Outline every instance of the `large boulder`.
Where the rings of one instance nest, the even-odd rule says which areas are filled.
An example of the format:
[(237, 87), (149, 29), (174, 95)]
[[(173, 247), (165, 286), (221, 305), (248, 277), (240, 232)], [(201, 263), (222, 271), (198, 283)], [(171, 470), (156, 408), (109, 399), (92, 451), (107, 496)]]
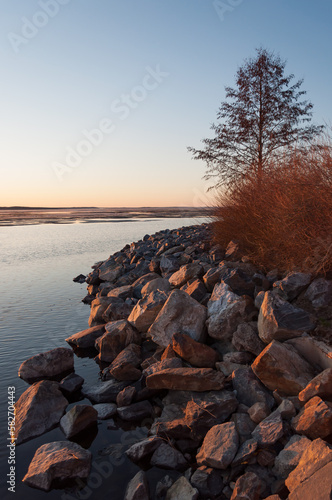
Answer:
[(295, 431), (299, 434), (303, 434), (311, 439), (324, 438), (332, 434), (332, 403), (324, 402), (319, 396), (315, 396), (306, 403), (297, 416), (292, 419), (292, 425)]
[(16, 417), (15, 424), (15, 436), (17, 445), (46, 432), (57, 426), (63, 414), (68, 403), (60, 391), (58, 382), (53, 381), (40, 381), (29, 387), (20, 397), (15, 406)]
[(203, 268), (200, 264), (192, 263), (191, 264), (187, 264), (183, 266), (176, 272), (171, 275), (169, 279), (169, 283), (174, 287), (179, 288), (181, 287), (191, 279), (200, 277), (203, 273)]
[(130, 344), (141, 344), (141, 335), (125, 320), (120, 320), (118, 321), (108, 323), (105, 328), (106, 330), (105, 334), (97, 339), (95, 345), (99, 353), (98, 357), (100, 361), (111, 362), (115, 359), (118, 354)]
[(96, 409), (89, 405), (80, 404), (82, 405), (76, 405), (69, 410), (60, 420), (60, 427), (63, 432), (68, 439), (74, 436), (80, 432), (97, 423), (98, 413)]
[(310, 285), (303, 296), (309, 301), (315, 309), (319, 309), (330, 305), (332, 301), (332, 281), (324, 278), (316, 278)]
[(200, 497), (197, 489), (192, 487), (192, 486), (186, 478), (185, 476), (181, 476), (168, 490), (166, 494), (166, 500), (196, 500)]
[(224, 385), (224, 375), (217, 371), (209, 368), (169, 368), (152, 374), (147, 377), (146, 382), (147, 387), (151, 389), (185, 390), (199, 392), (213, 390), (221, 390)]
[(204, 344), (197, 342), (187, 335), (179, 333), (175, 333), (172, 338), (172, 347), (176, 354), (177, 354), (183, 359), (188, 362), (192, 365), (196, 367), (214, 368), (216, 363), (219, 359), (219, 355), (215, 350), (208, 346)]
[(318, 372), (324, 370), (328, 368), (332, 368), (332, 347), (321, 341), (317, 339), (310, 336), (304, 336), (296, 338), (285, 341), (285, 346), (290, 345), (294, 347), (301, 355), (305, 359), (313, 366), (317, 368)]
[(94, 347), (96, 340), (105, 333), (105, 325), (103, 324), (101, 325), (97, 325), (88, 329), (83, 330), (77, 333), (72, 335), (66, 339), (66, 343), (67, 342), (76, 346), (80, 348), (87, 348)]
[(314, 499), (321, 500), (327, 500), (332, 498), (332, 463), (330, 462), (313, 474), (310, 478), (299, 485), (296, 489), (292, 491), (288, 497), (288, 500), (310, 500)]
[(74, 361), (73, 352), (71, 349), (59, 347), (31, 357), (22, 363), (18, 372), (19, 377), (26, 381), (31, 382), (47, 378), (48, 379), (55, 378), (66, 372), (70, 372), (74, 370)]
[(234, 332), (240, 323), (244, 321), (245, 317), (246, 299), (233, 293), (229, 286), (226, 283), (222, 282), (215, 285), (212, 295), (207, 305), (208, 311), (207, 327), (209, 335), (213, 338), (218, 339), (226, 343), (230, 343)]
[(90, 328), (94, 326), (106, 324), (104, 319), (103, 316), (110, 304), (114, 303), (119, 304), (123, 303), (122, 299), (114, 297), (108, 297), (103, 296), (97, 298), (92, 301), (91, 306), (89, 321), (88, 321)]
[(238, 449), (239, 443), (239, 439), (234, 422), (229, 422), (220, 425), (216, 425), (209, 430), (205, 437), (202, 445), (196, 457), (197, 465), (204, 465), (218, 469), (226, 469), (232, 462)]
[(272, 291), (265, 292), (265, 294), (263, 302), (260, 309), (258, 320), (258, 330), (260, 339), (267, 344), (274, 340), (286, 340), (295, 337), (299, 337), (305, 332), (312, 331), (316, 325), (312, 322), (308, 313), (302, 309), (295, 307), (291, 304)]
[(311, 279), (311, 274), (307, 273), (295, 272), (290, 272), (284, 279), (277, 281), (273, 283), (273, 287), (276, 291), (284, 300), (291, 301), (297, 297), (310, 283)]
[(294, 396), (304, 389), (314, 376), (314, 371), (307, 361), (305, 361), (291, 345), (286, 345), (275, 340), (267, 346), (255, 360), (252, 365), (252, 369), (256, 376), (260, 379), (262, 383), (272, 391), (276, 390), (287, 396)]
[(265, 347), (265, 344), (261, 340), (258, 335), (256, 324), (252, 323), (242, 323), (238, 325), (238, 326), (232, 337), (232, 343), (237, 351), (244, 351), (249, 352), (257, 356), (260, 354)]
[(309, 439), (304, 436), (294, 435), (289, 440), (285, 446), (276, 457), (273, 470), (274, 474), (278, 477), (286, 478), (297, 466), (304, 452), (311, 443)]
[(168, 280), (160, 277), (152, 280), (145, 284), (141, 290), (141, 292), (142, 298), (157, 290), (158, 290), (167, 294), (172, 290), (171, 286)]
[(75, 443), (66, 441), (60, 441), (44, 444), (38, 448), (29, 466), (28, 473), (23, 477), (23, 482), (31, 487), (47, 491), (51, 489), (53, 481), (60, 480), (77, 479), (75, 478), (85, 479), (89, 476), (91, 465), (92, 455), (90, 451), (83, 448), (79, 445)]
[(103, 281), (108, 281), (106, 282), (114, 283), (123, 273), (123, 268), (121, 264), (118, 264), (111, 258), (105, 261), (98, 269), (99, 279)]
[(166, 293), (162, 291), (155, 290), (138, 301), (128, 318), (128, 322), (134, 326), (139, 332), (147, 332), (150, 327), (155, 320), (166, 301), (168, 297)]
[(139, 345), (135, 344), (129, 344), (125, 349), (121, 351), (111, 364), (110, 366), (106, 368), (103, 372), (103, 379), (106, 380), (113, 377), (119, 381), (131, 381), (138, 380), (141, 376), (141, 372), (138, 368), (141, 362), (141, 349)]
[(176, 289), (171, 293), (156, 319), (147, 332), (151, 335), (154, 342), (163, 347), (167, 347), (170, 342), (174, 333), (185, 333), (195, 340), (202, 341), (204, 337), (204, 328), (206, 317), (206, 308), (190, 297), (186, 292)]
[(115, 403), (118, 393), (122, 391), (130, 383), (127, 381), (122, 381), (120, 382), (113, 379), (93, 385), (83, 386), (82, 393), (87, 398), (93, 403)]

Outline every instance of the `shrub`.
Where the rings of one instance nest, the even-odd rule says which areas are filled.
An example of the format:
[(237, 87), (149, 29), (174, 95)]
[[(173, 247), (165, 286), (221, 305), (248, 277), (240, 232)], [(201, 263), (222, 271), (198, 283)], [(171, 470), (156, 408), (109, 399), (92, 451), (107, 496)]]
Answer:
[(214, 231), (216, 241), (224, 247), (231, 240), (237, 240), (243, 250), (255, 264), (267, 270), (277, 267), (280, 271), (302, 270), (316, 274), (323, 274), (332, 269), (332, 156), (330, 143), (327, 141), (314, 144), (305, 149), (295, 148), (286, 153), (276, 161), (271, 162), (259, 178), (247, 178), (237, 183), (225, 194), (221, 195), (217, 201), (214, 214)]

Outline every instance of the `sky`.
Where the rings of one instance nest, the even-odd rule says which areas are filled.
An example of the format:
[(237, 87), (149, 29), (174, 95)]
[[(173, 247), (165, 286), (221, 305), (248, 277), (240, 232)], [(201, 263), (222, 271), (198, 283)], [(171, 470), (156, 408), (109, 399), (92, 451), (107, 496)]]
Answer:
[(245, 59), (255, 55), (255, 48), (262, 46), (278, 54), (287, 61), (286, 74), (293, 73), (297, 79), (304, 78), (303, 88), (314, 105), (313, 123), (331, 123), (332, 103), (330, 92), (332, 72), (331, 57), (331, 32), (332, 4), (329, 0), (224, 0), (0, 0), (0, 52), (1, 62), (0, 95), (0, 166), (1, 170), (0, 206), (98, 206), (102, 207), (183, 206), (209, 205), (213, 197), (206, 189), (212, 184), (204, 180), (205, 164), (192, 158), (186, 147), (200, 148), (202, 138), (214, 136), (209, 126), (216, 120), (217, 109), (225, 97), (224, 87), (234, 85), (236, 71)]

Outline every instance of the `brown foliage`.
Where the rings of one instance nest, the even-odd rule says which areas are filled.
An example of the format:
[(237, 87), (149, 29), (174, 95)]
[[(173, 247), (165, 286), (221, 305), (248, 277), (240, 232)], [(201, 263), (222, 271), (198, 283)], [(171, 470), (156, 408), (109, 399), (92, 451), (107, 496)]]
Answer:
[(329, 141), (318, 144), (313, 144), (305, 150), (301, 149), (293, 149), (276, 162), (271, 162), (259, 178), (247, 178), (236, 185), (225, 195), (220, 196), (215, 209), (214, 228), (216, 241), (224, 247), (231, 240), (237, 240), (245, 253), (259, 266), (266, 270), (278, 267), (279, 271), (301, 270), (319, 274), (332, 270), (332, 149)]

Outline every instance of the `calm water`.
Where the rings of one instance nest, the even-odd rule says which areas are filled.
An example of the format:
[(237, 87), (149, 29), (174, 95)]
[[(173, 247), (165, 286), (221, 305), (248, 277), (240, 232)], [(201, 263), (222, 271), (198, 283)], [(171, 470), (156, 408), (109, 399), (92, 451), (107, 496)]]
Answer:
[[(17, 399), (29, 386), (17, 376), (18, 367), (26, 359), (38, 353), (57, 347), (69, 347), (63, 339), (87, 327), (90, 307), (80, 302), (86, 293), (86, 284), (73, 283), (72, 278), (81, 273), (86, 274), (91, 271), (91, 265), (100, 260), (104, 260), (130, 242), (139, 240), (146, 234), (152, 234), (161, 229), (172, 228), (201, 223), (202, 219), (151, 219), (115, 222), (7, 227), (0, 227), (0, 266), (2, 281), (2, 289), (0, 301), (0, 378), (1, 382), (0, 407), (1, 445), (0, 453), (1, 465), (1, 484), (2, 498), (29, 499), (59, 499), (68, 500), (76, 498), (106, 500), (122, 500), (127, 482), (139, 469), (122, 454), (126, 443), (135, 442), (147, 433), (146, 427), (123, 430), (108, 430), (105, 421), (98, 425), (98, 434), (89, 437), (89, 442), (79, 443), (93, 452), (93, 465), (88, 488), (83, 485), (80, 493), (73, 489), (57, 490), (46, 493), (25, 486), (21, 481), (37, 448), (47, 442), (65, 440), (64, 434), (57, 428), (16, 448), (16, 491), (14, 495), (7, 490), (6, 476), (9, 472), (7, 442), (7, 386), (15, 386)], [(75, 357), (75, 371), (89, 383), (98, 382), (99, 367), (92, 359)], [(152, 483), (165, 475), (167, 471), (149, 471), (149, 479)], [(101, 451), (112, 444), (116, 445), (114, 455), (102, 455)]]

